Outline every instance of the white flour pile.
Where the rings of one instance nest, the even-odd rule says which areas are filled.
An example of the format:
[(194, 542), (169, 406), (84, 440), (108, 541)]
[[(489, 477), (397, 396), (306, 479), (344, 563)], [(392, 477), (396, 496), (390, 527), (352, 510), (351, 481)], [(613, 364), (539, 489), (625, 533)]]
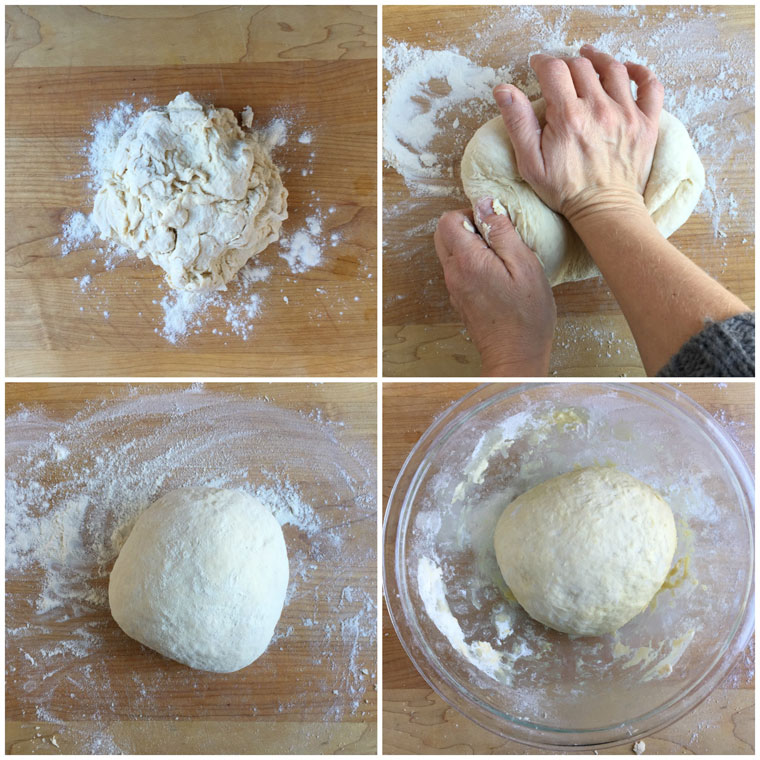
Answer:
[[(551, 7), (513, 6), (482, 9), (482, 20), (470, 27), (468, 40), (453, 48), (443, 22), (431, 28), (422, 47), (387, 38), (382, 61), (388, 77), (384, 95), (383, 122), (383, 160), (403, 177), (403, 186), (391, 181), (384, 186), (384, 255), (428, 267), (435, 286), (413, 295), (426, 304), (428, 315), (451, 313), (446, 290), (441, 286), (431, 238), (438, 218), (445, 210), (469, 206), (459, 182), (459, 164), (465, 145), (479, 125), (499, 114), (490, 92), (494, 84), (504, 81), (520, 86), (533, 98), (538, 96), (538, 84), (528, 62), (533, 53), (575, 54), (586, 41), (617, 57), (648, 65), (666, 86), (665, 108), (685, 123), (707, 172), (707, 185), (696, 211), (710, 226), (715, 240), (705, 242), (711, 251), (725, 247), (728, 236), (752, 258), (753, 205), (752, 188), (728, 186), (729, 168), (754, 162), (754, 40), (751, 32), (732, 26), (724, 33), (717, 23), (726, 17), (721, 10), (694, 9), (665, 11), (654, 7)], [(713, 277), (725, 272), (728, 263), (725, 257), (718, 262), (698, 255), (696, 259)], [(637, 356), (632, 339), (626, 334), (622, 353)], [(384, 308), (392, 310), (398, 294), (388, 292)], [(602, 26), (606, 31), (579, 38), (578, 29), (598, 30)], [(413, 213), (415, 225), (405, 222)], [(594, 342), (589, 333), (584, 342)]]
[[(6, 582), (8, 711), (16, 720), (62, 723), (64, 715), (94, 722), (101, 727), (86, 739), (89, 752), (130, 752), (130, 747), (116, 745), (107, 728), (112, 721), (154, 717), (159, 703), (181, 718), (217, 716), (234, 720), (240, 715), (211, 699), (173, 705), (173, 693), (203, 692), (207, 685), (239, 694), (245, 683), (254, 684), (243, 713), (268, 718), (282, 714), (298, 720), (333, 721), (363, 716), (376, 679), (376, 517), (375, 456), (370, 444), (357, 445), (345, 424), (325, 420), (320, 409), (302, 413), (281, 408), (264, 398), (248, 399), (195, 386), (181, 392), (134, 387), (120, 397), (87, 405), (67, 421), (56, 421), (43, 409), (20, 409), (8, 417), (6, 431)], [(252, 670), (220, 676), (173, 665), (143, 647), (144, 667), (125, 680), (120, 665), (120, 650), (135, 647), (115, 626), (108, 613), (107, 582), (109, 570), (137, 515), (161, 494), (187, 484), (239, 488), (258, 496), (282, 523), (291, 565), (287, 601), (273, 641)], [(286, 693), (276, 689), (277, 674), (297, 666), (304, 668), (290, 675), (300, 688)]]
[[(154, 331), (176, 345), (194, 334), (212, 334), (224, 339), (234, 335), (246, 340), (254, 333), (256, 323), (266, 305), (267, 290), (262, 286), (276, 270), (283, 270), (279, 259), (284, 259), (290, 274), (301, 274), (321, 264), (325, 248), (340, 243), (341, 233), (327, 234), (324, 230), (325, 221), (336, 209), (322, 210), (316, 193), (312, 191), (312, 199), (304, 207), (311, 212), (300, 229), (286, 221), (280, 240), (269, 247), (245, 267), (223, 292), (189, 292), (168, 290), (164, 281), (158, 287), (165, 295), (158, 294), (152, 302), (156, 309), (152, 314), (137, 313), (137, 317), (157, 322)], [(131, 103), (122, 102), (94, 121), (81, 154), (87, 159), (87, 169), (82, 176), (88, 177), (88, 189), (93, 195), (100, 185), (120, 138), (141, 113)], [(53, 241), (64, 255), (83, 248), (96, 247), (99, 256), (90, 262), (95, 273), (102, 266), (107, 272), (119, 266), (137, 266), (138, 260), (129, 250), (99, 239), (99, 231), (90, 214), (76, 211), (64, 221), (61, 236)], [(79, 311), (108, 312), (110, 295), (107, 279), (96, 285), (90, 272), (75, 280), (84, 296)], [(264, 129), (268, 143), (278, 156), (287, 155), (295, 148), (287, 143), (296, 117), (281, 114)], [(316, 152), (312, 151), (300, 172), (304, 176), (313, 175)], [(301, 132), (296, 141), (301, 144), (311, 144), (315, 133), (312, 129)], [(136, 281), (132, 294), (140, 293), (140, 284)], [(281, 174), (289, 174), (292, 169), (280, 167)], [(276, 297), (288, 302), (288, 298), (278, 293)], [(150, 106), (149, 98), (142, 101), (146, 108)], [(139, 266), (152, 266), (147, 262)]]

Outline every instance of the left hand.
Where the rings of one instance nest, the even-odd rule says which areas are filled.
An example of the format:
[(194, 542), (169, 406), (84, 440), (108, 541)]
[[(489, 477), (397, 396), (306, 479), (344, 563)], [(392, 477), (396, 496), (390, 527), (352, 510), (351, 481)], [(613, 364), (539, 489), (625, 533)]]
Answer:
[(538, 257), (520, 238), (506, 214), (495, 214), (492, 199), (484, 199), (478, 205), (481, 229), (488, 229), (488, 243), (476, 232), (471, 210), (449, 211), (440, 218), (434, 237), (436, 250), (442, 265), (452, 304), (462, 316), (468, 331), (482, 357), (482, 371), (483, 375), (512, 377), (543, 376), (548, 373), (551, 347), (556, 319), (556, 307), (550, 286)]

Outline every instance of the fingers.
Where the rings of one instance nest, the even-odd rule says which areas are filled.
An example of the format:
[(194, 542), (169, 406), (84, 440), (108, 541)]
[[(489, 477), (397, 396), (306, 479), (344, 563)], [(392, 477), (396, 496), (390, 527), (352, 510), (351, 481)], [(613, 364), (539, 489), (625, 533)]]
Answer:
[(494, 88), (493, 94), (501, 113), (507, 132), (514, 147), (518, 165), (524, 176), (539, 177), (544, 174), (544, 164), (541, 149), (541, 129), (532, 106), (523, 92), (514, 86), (503, 84)]
[(487, 249), (486, 244), (477, 232), (473, 222), (473, 215), (470, 208), (447, 212), (440, 218), (434, 234), (434, 241), (437, 254), (442, 264), (458, 250), (465, 248), (475, 251), (479, 249)]
[(497, 200), (483, 198), (476, 205), (474, 216), (478, 227), (485, 239), (478, 234), (472, 224), (472, 213), (468, 210), (447, 211), (439, 220), (434, 237), (436, 250), (443, 267), (451, 257), (457, 255), (471, 256), (475, 258), (495, 256), (503, 265), (509, 275), (514, 276), (520, 273), (545, 278), (543, 268), (537, 256), (522, 240), (513, 225), (503, 205)]
[(586, 98), (597, 97), (603, 93), (603, 89), (600, 82), (599, 77), (591, 61), (586, 58), (563, 58), (571, 74), (572, 80), (578, 96), (582, 98)]
[(598, 74), (602, 86), (609, 96), (622, 105), (632, 105), (634, 101), (631, 91), (629, 74), (626, 66), (607, 54), (597, 50), (592, 45), (584, 45), (580, 51), (581, 56), (589, 60)]
[(521, 239), (510, 219), (504, 206), (497, 200), (489, 198), (483, 198), (475, 205), (475, 219), (490, 248), (502, 261), (510, 274), (515, 275), (519, 270), (542, 268), (537, 256)]
[(566, 63), (561, 59), (542, 54), (531, 56), (530, 63), (537, 76), (543, 96), (548, 105), (559, 107), (565, 102), (577, 99), (577, 94), (570, 71)]
[(664, 99), (664, 87), (650, 70), (643, 65), (627, 62), (625, 66), (630, 77), (637, 85), (637, 91), (636, 104), (647, 117), (658, 122)]

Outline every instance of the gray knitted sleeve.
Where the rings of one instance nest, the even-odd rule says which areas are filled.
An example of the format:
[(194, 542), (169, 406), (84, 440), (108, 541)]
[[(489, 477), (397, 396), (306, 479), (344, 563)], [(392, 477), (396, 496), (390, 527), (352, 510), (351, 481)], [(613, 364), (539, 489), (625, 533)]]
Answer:
[(721, 322), (708, 322), (704, 329), (685, 343), (681, 348), (656, 375), (664, 377), (755, 377), (755, 314), (750, 312), (737, 315)]

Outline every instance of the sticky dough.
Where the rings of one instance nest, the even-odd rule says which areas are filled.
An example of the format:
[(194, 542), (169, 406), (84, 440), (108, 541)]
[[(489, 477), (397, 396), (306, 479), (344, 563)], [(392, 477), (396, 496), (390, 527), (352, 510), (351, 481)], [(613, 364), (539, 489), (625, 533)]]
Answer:
[[(283, 220), (287, 218), (287, 194), (263, 136), (253, 131), (243, 132), (231, 110), (202, 105), (185, 91), (164, 107), (150, 108), (122, 135), (106, 176), (96, 195), (93, 214), (102, 237), (133, 251), (140, 258), (146, 257), (165, 270), (170, 287), (185, 290), (222, 290), (246, 262), (278, 238)], [(243, 115), (247, 124), (253, 119), (250, 109)]]

